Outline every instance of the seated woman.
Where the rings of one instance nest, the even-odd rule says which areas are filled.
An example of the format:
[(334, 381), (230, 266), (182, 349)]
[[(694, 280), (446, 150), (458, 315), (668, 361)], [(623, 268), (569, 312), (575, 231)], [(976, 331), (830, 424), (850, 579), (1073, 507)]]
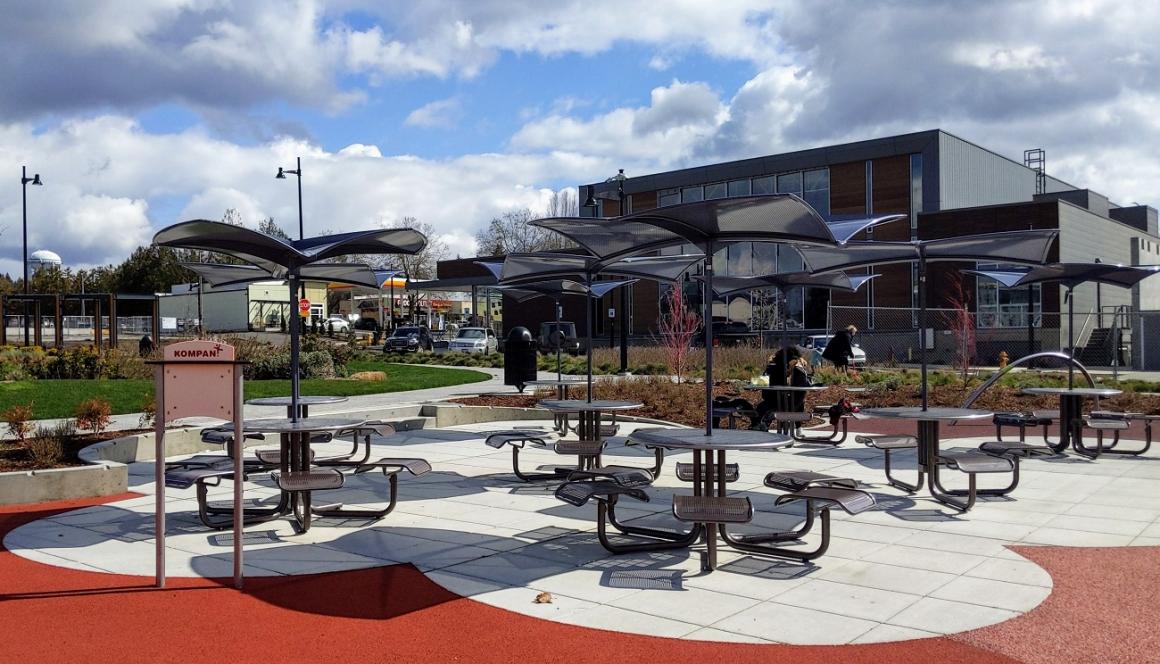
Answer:
[[(780, 349), (769, 358), (765, 373), (769, 377), (769, 386), (808, 386), (812, 385), (809, 375), (809, 364), (798, 346), (792, 345)], [(756, 407), (757, 416), (755, 428), (767, 429), (773, 420), (773, 414), (777, 408), (776, 402), (769, 399), (775, 399), (773, 391), (762, 390), (762, 400)], [(793, 407), (797, 410), (804, 409), (805, 392), (793, 394)]]

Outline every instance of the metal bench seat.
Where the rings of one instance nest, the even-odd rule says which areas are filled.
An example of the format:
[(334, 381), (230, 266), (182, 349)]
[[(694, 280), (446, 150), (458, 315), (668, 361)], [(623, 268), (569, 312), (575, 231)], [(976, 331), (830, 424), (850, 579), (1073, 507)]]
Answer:
[(814, 486), (829, 486), (855, 489), (858, 484), (856, 480), (809, 471), (792, 471), (772, 472), (766, 475), (764, 482), (765, 486), (786, 491), (795, 492)]
[[(562, 484), (555, 490), (555, 498), (575, 506), (582, 506), (595, 499), (597, 505), (597, 536), (602, 546), (610, 552), (616, 554), (645, 551), (654, 551), (688, 547), (699, 537), (702, 531), (698, 526), (686, 533), (627, 525), (618, 521), (615, 510), (618, 501), (623, 495), (642, 502), (649, 502), (649, 496), (644, 488), (652, 477), (636, 469), (628, 469), (603, 478), (580, 479)], [(619, 541), (615, 542), (609, 537), (608, 528), (609, 523), (624, 536), (637, 538), (628, 542)], [(593, 474), (595, 470), (576, 471), (576, 475)]]
[(790, 423), (807, 423), (813, 420), (814, 417), (812, 413), (799, 412), (795, 411), (774, 411), (774, 419), (779, 422)]
[(623, 486), (638, 487), (649, 486), (655, 479), (649, 470), (632, 467), (614, 465), (596, 467), (580, 470), (572, 470), (568, 475), (569, 482), (581, 480), (611, 480)]
[[(803, 523), (799, 528), (789, 531), (743, 536), (727, 535), (726, 539), (734, 547), (744, 551), (794, 559), (806, 562), (824, 555), (830, 543), (830, 509), (837, 507), (852, 515), (860, 513), (877, 506), (873, 495), (861, 490), (833, 485), (812, 485), (778, 496), (774, 504), (778, 506), (805, 500), (806, 505)], [(812, 551), (772, 545), (799, 541), (812, 530), (814, 523), (820, 518), (821, 524), (821, 541)]]
[[(512, 431), (492, 432), (485, 437), (485, 444), (498, 449), (506, 445), (511, 446), (513, 473), (521, 480), (527, 482), (543, 480), (563, 480), (574, 470), (600, 466), (600, 457), (605, 447), (605, 441), (575, 440), (558, 440), (552, 441), (548, 432), (529, 430), (510, 430)], [(577, 457), (576, 467), (549, 467), (547, 472), (530, 473), (520, 469), (519, 454), (527, 445), (551, 450), (560, 455)]]
[[(678, 480), (685, 482), (693, 482), (695, 479), (695, 464), (691, 463), (676, 463), (676, 476)], [(727, 463), (725, 466), (725, 483), (731, 483), (737, 481), (739, 474), (739, 465), (735, 463)], [(707, 465), (702, 465), (700, 481), (705, 482), (707, 475)], [(713, 480), (715, 480), (717, 475), (715, 471)]]
[(1025, 442), (1027, 428), (1042, 427), (1042, 436), (1045, 444), (1052, 445), (1049, 439), (1049, 428), (1059, 417), (1059, 410), (1033, 410), (1029, 412), (1004, 412), (996, 413), (993, 417), (993, 423), (995, 427), (997, 441), (1003, 441), (1003, 428), (1011, 426), (1019, 429), (1019, 442)]
[(988, 454), (999, 456), (1011, 456), (1025, 458), (1040, 456), (1054, 456), (1058, 454), (1050, 447), (1043, 445), (1035, 445), (1017, 441), (986, 441), (979, 446), (979, 450)]
[(753, 512), (752, 505), (748, 498), (679, 495), (673, 496), (672, 511), (674, 517), (681, 521), (700, 523), (721, 523), (734, 524), (747, 523), (752, 520)]
[(915, 493), (922, 487), (925, 476), (925, 471), (922, 465), (918, 466), (916, 483), (912, 484), (896, 478), (892, 475), (892, 451), (907, 449), (917, 449), (918, 441), (916, 437), (904, 435), (884, 436), (878, 436), (856, 435), (854, 441), (883, 451), (885, 475), (889, 484), (894, 487), (910, 493)]
[(315, 507), (311, 512), (322, 517), (380, 519), (391, 513), (397, 505), (398, 491), (398, 475), (404, 471), (414, 476), (422, 475), (432, 471), (432, 466), (425, 459), (385, 457), (373, 461), (351, 462), (342, 467), (353, 471), (356, 475), (378, 470), (389, 479), (389, 494), (387, 504), (383, 507), (376, 509), (355, 509), (347, 508), (341, 503), (332, 503)]
[(292, 492), (339, 489), (343, 487), (345, 480), (343, 474), (336, 469), (324, 468), (318, 468), (304, 471), (276, 472), (270, 475), (283, 491)]
[[(943, 502), (963, 512), (967, 511), (975, 504), (977, 496), (1004, 496), (1012, 492), (1018, 485), (1020, 478), (1020, 457), (1012, 454), (992, 454), (977, 449), (945, 451), (938, 454), (938, 464), (962, 472), (968, 476), (968, 489), (946, 489), (942, 485), (937, 472), (931, 478), (932, 492), (936, 490), (945, 497), (965, 497), (966, 501), (943, 500)], [(979, 489), (977, 485), (977, 474), (1001, 474), (1010, 473), (1012, 478), (1006, 487)]]
[[(1084, 428), (1096, 431), (1097, 442), (1094, 448), (1086, 446), (1080, 438), (1074, 441), (1075, 450), (1083, 456), (1094, 459), (1103, 454), (1112, 454), (1138, 456), (1150, 450), (1152, 435), (1152, 425), (1160, 416), (1131, 412), (1105, 411), (1093, 411), (1083, 422)], [(1121, 432), (1129, 429), (1133, 419), (1142, 419), (1145, 424), (1145, 441), (1143, 446), (1137, 449), (1116, 449), (1120, 442)], [(1105, 432), (1112, 432), (1112, 439), (1105, 443), (1104, 436)]]

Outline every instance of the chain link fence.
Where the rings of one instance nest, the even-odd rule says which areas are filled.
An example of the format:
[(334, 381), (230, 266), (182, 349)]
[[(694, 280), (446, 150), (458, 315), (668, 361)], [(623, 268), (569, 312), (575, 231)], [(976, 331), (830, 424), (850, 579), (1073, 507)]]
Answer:
[[(1066, 327), (1061, 326), (1061, 315), (1054, 313), (1034, 313), (1029, 316), (1025, 309), (981, 312), (931, 308), (927, 310), (927, 328), (924, 336), (919, 333), (919, 310), (910, 308), (874, 308), (831, 306), (829, 315), (831, 331), (854, 325), (859, 331), (855, 341), (867, 355), (867, 363), (871, 365), (887, 365), (919, 362), (921, 338), (925, 337), (928, 362), (936, 365), (957, 366), (993, 366), (999, 364), (1001, 352), (1011, 360), (1036, 352), (1059, 349), (1066, 345)], [(1160, 343), (1156, 351), (1160, 362)], [(1081, 321), (1077, 316), (1077, 331)]]

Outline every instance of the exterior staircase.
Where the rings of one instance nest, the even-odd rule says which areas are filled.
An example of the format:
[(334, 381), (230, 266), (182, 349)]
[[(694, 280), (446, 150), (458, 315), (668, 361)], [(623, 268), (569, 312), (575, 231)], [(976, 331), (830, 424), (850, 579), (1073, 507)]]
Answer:
[(1080, 348), (1076, 358), (1085, 366), (1112, 366), (1116, 351), (1122, 344), (1122, 329), (1107, 327), (1100, 327), (1092, 330), (1086, 344)]

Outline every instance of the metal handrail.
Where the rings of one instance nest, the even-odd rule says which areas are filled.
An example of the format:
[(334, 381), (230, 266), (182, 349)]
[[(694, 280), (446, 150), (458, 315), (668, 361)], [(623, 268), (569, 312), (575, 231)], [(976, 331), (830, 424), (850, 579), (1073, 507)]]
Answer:
[(1056, 358), (1073, 364), (1087, 380), (1090, 387), (1095, 387), (1095, 381), (1083, 364), (1066, 353), (1059, 351), (1046, 351), (1025, 356), (1012, 362), (985, 381), (969, 395), (968, 395), (960, 407), (969, 408), (977, 399), (984, 392), (1007, 373), (1018, 366), (1036, 359), (1049, 358)]

